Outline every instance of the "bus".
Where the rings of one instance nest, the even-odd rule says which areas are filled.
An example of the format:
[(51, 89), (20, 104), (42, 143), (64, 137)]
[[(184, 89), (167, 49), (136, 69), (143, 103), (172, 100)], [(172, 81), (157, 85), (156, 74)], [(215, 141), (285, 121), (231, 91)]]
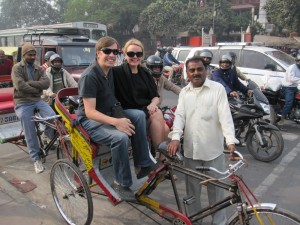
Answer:
[(77, 22), (73, 22), (47, 25), (43, 25), (23, 28), (0, 30), (0, 47), (19, 46), (23, 41), (24, 35), (31, 33), (41, 34), (44, 33), (62, 33), (68, 35), (79, 35), (89, 37), (87, 38), (97, 40), (100, 38), (107, 35), (107, 26), (103, 24), (94, 22), (79, 21)]

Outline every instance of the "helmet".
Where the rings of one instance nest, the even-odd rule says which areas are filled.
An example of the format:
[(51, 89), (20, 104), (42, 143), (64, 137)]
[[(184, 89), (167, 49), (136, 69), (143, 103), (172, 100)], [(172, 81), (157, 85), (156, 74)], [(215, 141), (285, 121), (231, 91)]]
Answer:
[[(230, 69), (232, 65), (232, 57), (228, 54), (224, 54), (226, 55), (222, 55), (220, 61), (219, 60), (219, 65), (221, 70), (226, 71)], [(223, 62), (229, 62), (229, 65), (225, 67), (223, 66), (221, 66), (222, 61)]]
[(265, 64), (267, 65), (263, 68), (266, 70), (268, 70), (275, 71), (276, 69), (276, 68), (274, 64)]
[[(161, 58), (157, 56), (153, 55), (152, 55), (148, 57), (146, 61), (146, 65), (150, 70), (153, 77), (158, 78), (162, 75), (163, 63)], [(153, 69), (154, 66), (160, 68), (160, 72), (154, 72)]]
[(166, 48), (166, 51), (170, 53), (173, 51), (173, 47), (170, 46)]
[(58, 59), (62, 62), (60, 63), (63, 63), (63, 61), (61, 57), (59, 56), (61, 55), (59, 55), (55, 53), (55, 54), (52, 55), (49, 60), (50, 62), (51, 67), (58, 69), (62, 68), (60, 67), (62, 66), (58, 67), (55, 65), (54, 65), (53, 61), (57, 59)]
[(232, 52), (228, 52), (229, 56), (230, 55), (232, 59), (232, 64), (235, 64), (236, 60), (236, 56), (237, 58), (236, 53)]
[(198, 56), (202, 58), (203, 60), (203, 58), (207, 58), (210, 60), (206, 61), (202, 60), (205, 67), (206, 67), (210, 64), (213, 57), (213, 53), (209, 50), (207, 49), (203, 49), (205, 50), (196, 51), (194, 54), (194, 56)]
[(53, 51), (47, 51), (44, 56), (44, 60), (47, 61), (48, 61), (53, 54), (57, 54)]

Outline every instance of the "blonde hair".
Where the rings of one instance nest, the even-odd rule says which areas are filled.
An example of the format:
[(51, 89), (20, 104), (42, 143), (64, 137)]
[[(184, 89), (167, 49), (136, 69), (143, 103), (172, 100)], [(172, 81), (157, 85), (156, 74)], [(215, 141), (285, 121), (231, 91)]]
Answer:
[(127, 53), (127, 50), (130, 45), (135, 45), (141, 47), (143, 53), (143, 57), (142, 58), (144, 57), (144, 47), (142, 43), (140, 43), (142, 42), (138, 40), (133, 38), (126, 42), (123, 49), (125, 54)]

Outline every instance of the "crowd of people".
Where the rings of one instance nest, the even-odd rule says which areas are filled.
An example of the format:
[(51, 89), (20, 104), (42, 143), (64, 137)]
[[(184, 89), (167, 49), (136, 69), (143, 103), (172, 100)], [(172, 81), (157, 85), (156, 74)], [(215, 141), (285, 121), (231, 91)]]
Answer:
[[(186, 61), (186, 70), (189, 83), (182, 89), (163, 76), (164, 67), (179, 63), (172, 55), (172, 47), (167, 48), (164, 56), (156, 54), (148, 57), (144, 63), (143, 59), (145, 52), (143, 44), (138, 39), (132, 39), (127, 42), (122, 49), (122, 59), (120, 59), (120, 46), (116, 39), (108, 36), (100, 38), (95, 46), (96, 54), (96, 59), (83, 73), (77, 83), (63, 67), (63, 59), (54, 52), (46, 52), (45, 57), (45, 64), (41, 67), (35, 65), (36, 49), (29, 43), (24, 44), (22, 48), (22, 61), (14, 65), (11, 72), (14, 89), (15, 112), (21, 121), (30, 155), (33, 162), (36, 174), (44, 171), (44, 167), (39, 156), (39, 145), (34, 124), (31, 118), (37, 108), (42, 116), (51, 116), (56, 114), (52, 108), (52, 100), (60, 89), (68, 87), (78, 87), (80, 100), (78, 111), (78, 121), (86, 131), (94, 143), (110, 146), (111, 150), (114, 179), (112, 187), (122, 199), (130, 201), (136, 198), (130, 187), (133, 184), (128, 154), (128, 148), (130, 141), (133, 149), (133, 160), (137, 179), (141, 179), (156, 169), (161, 159), (155, 150), (162, 141), (169, 140), (168, 151), (170, 155), (175, 155), (176, 151), (180, 151), (180, 138), (184, 136), (184, 166), (192, 169), (198, 166), (212, 166), (222, 171), (226, 167), (223, 153), (224, 137), (231, 156), (238, 141), (235, 137), (234, 128), (227, 97), (239, 97), (237, 90), (247, 95), (253, 94), (239, 79), (248, 80), (235, 65), (236, 55), (231, 52), (220, 57), (219, 67), (215, 68), (209, 66), (213, 57), (212, 52), (206, 49), (196, 52), (194, 56)], [(296, 63), (288, 68), (287, 75), (284, 81), (283, 88), (286, 98), (286, 103), (282, 115), (282, 123), (290, 109), (290, 104), (297, 85), (300, 81), (300, 54), (296, 58)], [(167, 127), (160, 107), (163, 97), (164, 89), (174, 92), (179, 98), (172, 131)], [(186, 178), (187, 194), (196, 197), (195, 209), (199, 210), (201, 206), (200, 194), (201, 187), (195, 178)], [(218, 188), (208, 185), (209, 203), (213, 204), (224, 197), (224, 193)], [(213, 224), (225, 224), (226, 212), (222, 210), (213, 215)], [(53, 130), (46, 128), (45, 133), (49, 138), (53, 137)], [(148, 141), (148, 135), (154, 148), (154, 152), (149, 152)], [(0, 50), (0, 67), (7, 62), (1, 57), (4, 53)]]

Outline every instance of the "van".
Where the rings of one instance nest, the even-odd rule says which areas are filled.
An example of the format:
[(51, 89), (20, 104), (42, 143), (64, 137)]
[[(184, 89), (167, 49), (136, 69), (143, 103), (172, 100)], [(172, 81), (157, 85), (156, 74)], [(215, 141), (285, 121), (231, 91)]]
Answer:
[(174, 47), (172, 53), (172, 54), (175, 58), (176, 59), (180, 62), (180, 65), (183, 69), (184, 63), (188, 55), (193, 47), (186, 46), (182, 46), (180, 47)]
[[(76, 81), (78, 81), (82, 72), (95, 60), (95, 47), (96, 41), (88, 38), (84, 36), (64, 34), (62, 33), (46, 33), (38, 34), (32, 33), (34, 34), (28, 34), (23, 36), (23, 42), (29, 42), (35, 47), (36, 51), (36, 59), (35, 63), (41, 67), (45, 61), (44, 56), (47, 51), (53, 51), (60, 55), (63, 61), (63, 67), (73, 76)], [(22, 57), (21, 53), (22, 49), (22, 46), (19, 46), (18, 51), (17, 62), (21, 61)]]
[[(263, 86), (265, 84), (267, 77), (274, 77), (282, 79), (285, 75), (287, 68), (291, 65), (295, 63), (294, 58), (287, 54), (279, 50), (272, 48), (262, 46), (258, 46), (248, 43), (221, 43), (217, 46), (211, 47), (196, 47), (191, 50), (188, 55), (187, 58), (194, 56), (195, 52), (205, 49), (209, 49), (213, 53), (212, 66), (219, 66), (219, 61), (221, 56), (229, 52), (233, 52), (237, 55), (236, 61), (236, 65), (239, 70), (248, 78), (256, 82), (259, 86)], [(276, 70), (275, 71), (271, 71), (265, 68), (267, 64), (271, 64), (275, 66)], [(184, 79), (186, 79), (186, 70), (184, 65)]]

